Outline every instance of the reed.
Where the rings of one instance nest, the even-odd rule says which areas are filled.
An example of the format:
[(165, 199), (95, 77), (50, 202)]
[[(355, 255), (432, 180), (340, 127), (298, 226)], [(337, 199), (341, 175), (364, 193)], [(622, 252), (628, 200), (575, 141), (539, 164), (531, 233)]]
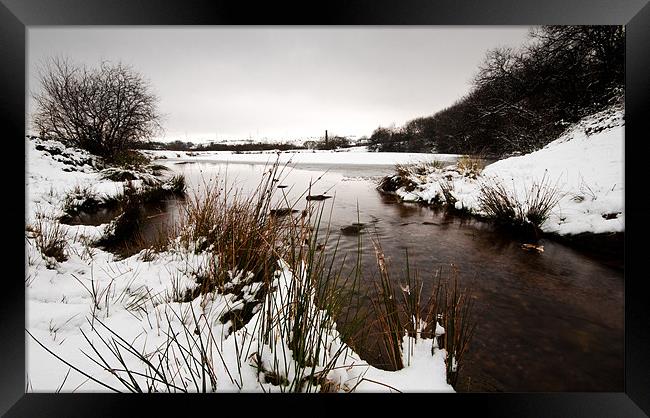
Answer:
[(68, 259), (66, 252), (67, 242), (65, 231), (57, 220), (47, 218), (45, 214), (39, 212), (36, 214), (34, 224), (28, 227), (34, 239), (36, 246), (45, 259), (48, 261), (48, 267), (52, 266), (51, 259), (59, 263)]
[(559, 201), (564, 195), (558, 187), (558, 182), (551, 184), (545, 173), (541, 180), (533, 182), (523, 198), (518, 195), (514, 185), (510, 189), (505, 187), (503, 183), (496, 179), (490, 179), (482, 182), (478, 199), (480, 209), (489, 217), (500, 223), (520, 229), (532, 227), (537, 231), (548, 218)]
[[(436, 285), (432, 295), (429, 312), (427, 316), (427, 322), (434, 325), (438, 322), (444, 329), (444, 334), (440, 335), (439, 347), (444, 348), (447, 353), (447, 380), (452, 386), (456, 385), (463, 357), (467, 350), (477, 324), (472, 314), (473, 306), (472, 292), (470, 287), (460, 287), (460, 273), (457, 267), (451, 265), (445, 279), (442, 267), (436, 271)], [(435, 330), (431, 329), (432, 334), (435, 335)]]

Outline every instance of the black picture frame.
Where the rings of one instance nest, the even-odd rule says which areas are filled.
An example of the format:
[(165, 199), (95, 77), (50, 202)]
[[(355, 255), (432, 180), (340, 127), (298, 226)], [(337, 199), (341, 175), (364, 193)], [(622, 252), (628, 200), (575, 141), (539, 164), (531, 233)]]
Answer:
[[(404, 398), (368, 395), (338, 396), (281, 396), (263, 397), (246, 394), (209, 396), (80, 394), (25, 394), (25, 288), (19, 276), (24, 273), (24, 249), (18, 244), (24, 225), (15, 220), (24, 217), (24, 206), (16, 205), (0, 227), (6, 237), (4, 258), (14, 270), (3, 269), (3, 300), (0, 304), (0, 411), (8, 417), (93, 416), (130, 416), (140, 409), (152, 416), (190, 414), (198, 407), (218, 415), (224, 405), (236, 408), (231, 413), (302, 413), (311, 414), (352, 413), (354, 406), (379, 408), (409, 415), (414, 408), (463, 416), (472, 412), (485, 416), (557, 417), (640, 417), (650, 415), (650, 315), (646, 301), (645, 242), (650, 228), (643, 218), (650, 210), (645, 203), (644, 175), (650, 148), (645, 126), (650, 119), (650, 8), (645, 0), (506, 0), (472, 1), (449, 0), (437, 1), (413, 0), (397, 2), (371, 0), (288, 3), (266, 2), (257, 6), (247, 2), (158, 0), (0, 0), (0, 113), (3, 117), (3, 161), (15, 163), (26, 152), (17, 139), (25, 136), (26, 29), (33, 26), (54, 25), (191, 25), (200, 24), (293, 25), (525, 25), (548, 24), (626, 24), (626, 52), (625, 205), (626, 219), (625, 248), (625, 391), (617, 393), (483, 393), (408, 395)], [(25, 193), (24, 186), (5, 168), (5, 195), (13, 202)]]

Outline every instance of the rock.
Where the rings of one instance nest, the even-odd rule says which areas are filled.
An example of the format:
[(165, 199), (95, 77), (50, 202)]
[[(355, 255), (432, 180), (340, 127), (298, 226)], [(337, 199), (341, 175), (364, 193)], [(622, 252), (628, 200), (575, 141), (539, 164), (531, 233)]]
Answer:
[(270, 214), (276, 216), (287, 216), (287, 215), (299, 212), (299, 210), (297, 210), (289, 208), (279, 208), (277, 209), (272, 209), (270, 210)]
[(349, 235), (355, 235), (361, 233), (364, 228), (365, 228), (365, 224), (361, 223), (353, 223), (353, 224), (341, 228), (341, 232), (344, 234)]
[(330, 198), (333, 196), (321, 195), (308, 195), (306, 198), (307, 201), (322, 201)]
[(615, 219), (622, 213), (620, 212), (614, 212), (616, 213), (611, 213), (603, 214), (602, 217), (607, 220)]

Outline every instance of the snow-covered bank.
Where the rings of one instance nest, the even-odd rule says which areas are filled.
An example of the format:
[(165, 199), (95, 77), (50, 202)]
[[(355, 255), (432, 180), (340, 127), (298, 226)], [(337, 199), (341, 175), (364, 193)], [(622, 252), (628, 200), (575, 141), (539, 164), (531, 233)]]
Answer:
[[(446, 381), (446, 352), (435, 345), (433, 339), (419, 339), (410, 353), (404, 352), (405, 368), (397, 372), (382, 371), (369, 365), (342, 342), (334, 322), (308, 299), (309, 312), (326, 326), (318, 345), (317, 361), (306, 367), (295, 360), (281, 328), (282, 321), (273, 321), (268, 343), (258, 337), (270, 314), (274, 318), (285, 318), (291, 288), (305, 279), (293, 273), (285, 263), (279, 262), (270, 292), (244, 326), (231, 333), (232, 321), (221, 321), (225, 313), (242, 309), (243, 303), (257, 294), (261, 283), (252, 282), (246, 272), (229, 272), (231, 283), (237, 283), (238, 294), (211, 292), (186, 302), (186, 291), (197, 287), (197, 278), (205, 276), (217, 261), (212, 254), (185, 247), (177, 239), (167, 250), (153, 255), (142, 253), (120, 260), (90, 243), (104, 233), (107, 226), (61, 226), (67, 259), (58, 261), (43, 256), (37, 245), (34, 224), (57, 226), (64, 198), (75, 187), (115, 196), (124, 190), (124, 182), (104, 180), (92, 164), (73, 166), (59, 160), (49, 152), (37, 149), (38, 142), (29, 140), (27, 146), (26, 280), (27, 330), (38, 342), (27, 336), (26, 341), (28, 390), (38, 392), (101, 391), (136, 389), (162, 391), (202, 391), (204, 379), (207, 391), (278, 391), (290, 388), (277, 382), (296, 381), (306, 373), (319, 377), (300, 390), (375, 391), (454, 391)], [(89, 376), (84, 376), (52, 356), (41, 344)], [(404, 348), (413, 346), (412, 338), (404, 336)]]
[(566, 235), (586, 233), (624, 232), (624, 123), (622, 110), (608, 110), (586, 118), (566, 131), (563, 135), (543, 148), (530, 154), (504, 159), (487, 166), (476, 179), (451, 166), (430, 170), (424, 175), (409, 175), (412, 187), (400, 187), (396, 192), (403, 200), (431, 202), (437, 200), (444, 201), (443, 187), (449, 188), (455, 199), (455, 207), (479, 214), (484, 213), (479, 202), (481, 184), (500, 184), (512, 195), (523, 203), (532, 186), (543, 182), (548, 186), (557, 189), (561, 197), (552, 209), (549, 217), (540, 227), (545, 232)]
[(87, 187), (93, 192), (102, 197), (115, 196), (123, 192), (123, 183), (102, 179), (99, 171), (103, 166), (99, 160), (84, 150), (67, 148), (59, 142), (53, 141), (43, 141), (35, 139), (28, 139), (26, 146), (25, 164), (26, 170), (26, 189), (27, 199), (26, 218), (33, 220), (37, 211), (51, 215), (55, 217), (62, 215), (62, 202), (68, 192), (77, 187)]
[[(274, 163), (278, 157), (281, 164), (289, 163), (298, 165), (303, 164), (331, 164), (344, 165), (348, 164), (361, 165), (387, 165), (415, 163), (432, 160), (432, 155), (425, 153), (400, 153), (390, 152), (384, 153), (368, 152), (366, 147), (355, 147), (336, 151), (310, 150), (299, 150), (282, 152), (272, 151), (264, 151), (240, 153), (235, 153), (228, 151), (206, 151), (200, 152), (168, 151), (148, 151), (153, 157), (165, 158), (171, 161), (180, 160), (189, 160), (207, 162), (255, 163)], [(444, 161), (453, 161), (460, 156), (454, 154), (436, 154), (435, 158)]]

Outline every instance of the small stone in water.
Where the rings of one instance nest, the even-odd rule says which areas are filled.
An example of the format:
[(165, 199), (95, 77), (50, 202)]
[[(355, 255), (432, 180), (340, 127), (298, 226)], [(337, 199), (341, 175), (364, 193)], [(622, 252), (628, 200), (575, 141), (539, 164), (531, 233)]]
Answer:
[(539, 253), (545, 252), (544, 251), (544, 247), (543, 245), (527, 244), (522, 244), (521, 248), (530, 251), (535, 251)]

